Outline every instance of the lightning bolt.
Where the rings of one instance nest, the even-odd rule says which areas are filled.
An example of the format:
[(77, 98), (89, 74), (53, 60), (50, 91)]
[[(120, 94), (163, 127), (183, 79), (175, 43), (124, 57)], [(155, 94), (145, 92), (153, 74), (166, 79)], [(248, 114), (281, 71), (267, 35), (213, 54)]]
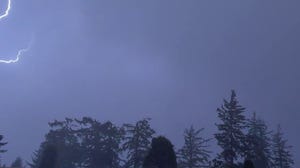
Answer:
[[(30, 49), (32, 41), (31, 41), (29, 46), (26, 48), (21, 49), (18, 51), (15, 59), (5, 60), (0, 59), (0, 63), (10, 64), (12, 63), (16, 63), (20, 60), (20, 56), (24, 53), (28, 51)], [(4, 13), (5, 14), (0, 15), (0, 20), (4, 19), (4, 18), (8, 17), (11, 7), (11, 0), (8, 0), (7, 7)]]
[(8, 2), (7, 7), (3, 15), (0, 15), (0, 20), (8, 16), (9, 14), (9, 12), (11, 8), (11, 0), (8, 0)]
[(1, 60), (0, 58), (0, 63), (11, 64), (12, 63), (16, 63), (20, 60), (20, 56), (24, 53), (28, 51), (30, 48), (30, 44), (29, 47), (22, 49), (19, 50), (17, 54), (15, 59), (5, 60)]

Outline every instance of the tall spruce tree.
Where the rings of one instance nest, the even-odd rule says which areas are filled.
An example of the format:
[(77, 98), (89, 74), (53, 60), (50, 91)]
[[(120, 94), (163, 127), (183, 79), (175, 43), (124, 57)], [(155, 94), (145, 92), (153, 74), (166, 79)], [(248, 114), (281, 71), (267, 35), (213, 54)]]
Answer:
[(272, 141), (272, 145), (273, 163), (273, 168), (292, 168), (292, 167), (294, 163), (292, 156), (291, 151), (290, 151), (292, 147), (287, 144), (287, 140), (285, 138), (284, 140), (284, 135), (281, 129), (281, 127), (279, 124), (277, 130), (273, 136)]
[(210, 152), (207, 148), (209, 147), (208, 142), (212, 139), (207, 139), (203, 137), (202, 137), (201, 133), (202, 133), (204, 129), (200, 129), (196, 130), (192, 125), (190, 128), (185, 130), (184, 133), (184, 144), (182, 148), (178, 151), (179, 167), (182, 168), (201, 168), (208, 167), (209, 165)]
[(130, 124), (126, 124), (125, 123), (124, 128), (126, 132), (125, 141), (123, 147), (123, 148), (126, 152), (127, 160), (125, 164), (125, 168), (141, 168), (143, 164), (143, 161), (146, 156), (147, 152), (150, 147), (151, 141), (155, 132), (151, 127), (150, 124), (150, 120), (151, 119), (147, 118), (137, 122), (135, 125)]
[(245, 108), (240, 105), (237, 99), (236, 94), (234, 90), (232, 90), (230, 98), (228, 102), (225, 98), (222, 107), (217, 109), (219, 119), (220, 119), (222, 123), (216, 124), (219, 132), (215, 134), (215, 137), (219, 146), (224, 150), (218, 156), (224, 160), (224, 167), (231, 167), (229, 168), (237, 167), (236, 161), (245, 155), (244, 151), (247, 151), (245, 143), (246, 137), (244, 131), (246, 127), (246, 119), (244, 115)]
[(252, 160), (256, 168), (271, 168), (271, 148), (271, 141), (270, 136), (271, 132), (269, 131), (267, 126), (263, 120), (258, 118), (257, 119), (256, 113), (253, 113), (253, 117), (249, 120), (248, 125), (247, 144), (248, 148), (247, 155), (247, 159), (248, 159)]

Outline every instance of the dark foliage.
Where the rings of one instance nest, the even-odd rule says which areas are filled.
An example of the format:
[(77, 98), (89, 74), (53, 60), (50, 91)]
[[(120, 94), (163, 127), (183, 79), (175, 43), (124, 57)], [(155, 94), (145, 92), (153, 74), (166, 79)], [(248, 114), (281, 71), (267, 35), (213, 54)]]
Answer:
[(23, 164), (23, 160), (19, 157), (18, 156), (14, 162), (12, 162), (11, 167), (12, 168), (23, 168), (24, 167)]
[(209, 161), (211, 152), (207, 149), (209, 147), (208, 144), (211, 139), (207, 139), (203, 137), (201, 135), (204, 129), (195, 129), (192, 125), (189, 129), (185, 129), (184, 134), (184, 144), (182, 148), (178, 151), (179, 165), (180, 168), (187, 168), (204, 167), (208, 167), (209, 165)]
[(246, 136), (244, 130), (246, 127), (246, 119), (244, 115), (245, 108), (240, 105), (237, 99), (236, 94), (234, 90), (232, 90), (231, 95), (229, 101), (225, 100), (221, 108), (217, 108), (218, 116), (222, 122), (220, 124), (216, 124), (219, 132), (214, 135), (219, 145), (223, 151), (219, 155), (222, 160), (223, 158), (224, 164), (230, 167), (234, 167), (238, 165), (234, 162), (241, 158), (245, 155), (245, 151), (247, 151), (245, 143), (246, 141)]
[(151, 141), (155, 132), (151, 127), (150, 124), (150, 120), (151, 119), (147, 118), (136, 122), (136, 124), (135, 125), (131, 124), (126, 124), (125, 123), (124, 128), (126, 132), (125, 139), (124, 138), (125, 141), (123, 145), (123, 148), (126, 152), (127, 157), (127, 161), (125, 163), (125, 167), (128, 168), (138, 168), (142, 167), (143, 161), (150, 147)]
[(160, 137), (154, 138), (153, 139), (151, 144), (151, 148), (148, 154), (145, 159), (143, 164), (143, 168), (177, 168), (176, 154), (175, 154), (172, 143), (166, 138), (161, 136)]
[(272, 167), (271, 160), (272, 159), (271, 152), (271, 141), (270, 137), (271, 131), (268, 131), (268, 127), (262, 119), (257, 118), (256, 113), (254, 113), (252, 118), (248, 121), (248, 127), (247, 142), (248, 148), (247, 155), (246, 155), (248, 160), (249, 159), (253, 160), (255, 167), (260, 168), (270, 168)]
[(120, 143), (123, 138), (123, 134), (124, 134), (123, 130), (117, 127), (110, 122), (101, 123), (97, 121), (86, 117), (81, 120), (76, 121), (81, 125), (81, 129), (77, 130), (76, 132), (81, 142), (80, 147), (83, 153), (83, 161), (84, 162), (80, 163), (86, 167), (93, 168), (115, 168), (120, 167), (120, 162), (121, 160), (119, 156), (121, 149)]
[(7, 142), (3, 142), (4, 136), (2, 135), (0, 135), (0, 149), (0, 153), (4, 153), (8, 150), (5, 150), (1, 149), (1, 148), (7, 144)]
[[(283, 135), (280, 126), (271, 139), (270, 132), (264, 120), (257, 118), (255, 113), (251, 119), (247, 119), (244, 114), (245, 108), (240, 105), (233, 90), (229, 100), (224, 100), (223, 105), (217, 110), (220, 121), (217, 125), (218, 131), (214, 136), (222, 150), (210, 161), (210, 151), (207, 144), (210, 140), (201, 136), (202, 129), (197, 130), (192, 127), (185, 130), (184, 137), (184, 144), (182, 148), (178, 150), (178, 166), (172, 143), (164, 137), (153, 138), (155, 132), (150, 125), (150, 119), (147, 118), (139, 121), (134, 124), (124, 124), (121, 128), (108, 121), (103, 123), (88, 117), (84, 117), (81, 119), (73, 119), (67, 118), (62, 121), (54, 121), (49, 123), (50, 130), (45, 137), (45, 141), (41, 143), (40, 147), (33, 155), (32, 162), (27, 164), (32, 168), (178, 168), (274, 168), (292, 168), (294, 163), (290, 149), (291, 149)], [(1, 148), (8, 143), (2, 142), (4, 136), (0, 135), (0, 153), (6, 152)], [(22, 167), (19, 158), (13, 163), (12, 167)], [(244, 163), (240, 161), (246, 159)], [(5, 168), (4, 164), (1, 168)]]
[(244, 168), (255, 168), (253, 162), (250, 160), (246, 160), (244, 163)]
[(40, 162), (38, 167), (41, 168), (56, 168), (57, 154), (57, 150), (55, 146), (50, 145), (46, 147), (45, 148), (42, 154), (41, 161), (42, 162)]
[(273, 162), (272, 160), (273, 166), (272, 164), (273, 168), (292, 168), (294, 163), (293, 158), (293, 157), (290, 150), (292, 147), (287, 144), (288, 140), (284, 139), (284, 135), (281, 129), (281, 127), (279, 124), (277, 130), (273, 136), (272, 141), (272, 156)]

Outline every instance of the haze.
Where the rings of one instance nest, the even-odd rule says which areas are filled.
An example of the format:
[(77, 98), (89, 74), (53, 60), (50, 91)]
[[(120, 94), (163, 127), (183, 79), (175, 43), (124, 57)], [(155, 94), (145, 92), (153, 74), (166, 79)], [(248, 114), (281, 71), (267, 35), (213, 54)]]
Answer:
[[(0, 125), (0, 132), (9, 143), (5, 148), (9, 151), (3, 155), (3, 161), (8, 164), (18, 156), (30, 160), (33, 151), (37, 149), (49, 129), (47, 123), (52, 120), (73, 117), (90, 116), (102, 121), (110, 120), (116, 123), (134, 122), (145, 117), (151, 117), (153, 126), (159, 134), (167, 136), (175, 145), (183, 144), (183, 130), (192, 124), (198, 127), (204, 127), (208, 137), (212, 137), (216, 129), (217, 116), (216, 109), (221, 105), (223, 98), (228, 98), (231, 89), (235, 89), (241, 104), (247, 108), (247, 114), (255, 111), (273, 128), (281, 122), (286, 137), (293, 148), (295, 167), (300, 166), (300, 136), (298, 136), (300, 100), (300, 78), (299, 74), (300, 60), (300, 20), (299, 1), (263, 1), (259, 0), (245, 1), (174, 0), (170, 1), (160, 0), (143, 1), (75, 0), (62, 0), (58, 1), (46, 0), (13, 0), (10, 17), (0, 22), (0, 59), (9, 58), (15, 54), (17, 50), (27, 45), (34, 33), (35, 40), (30, 51), (23, 55), (17, 64), (0, 64), (0, 106), (1, 110)], [(6, 7), (6, 1), (0, 3), (1, 12)]]

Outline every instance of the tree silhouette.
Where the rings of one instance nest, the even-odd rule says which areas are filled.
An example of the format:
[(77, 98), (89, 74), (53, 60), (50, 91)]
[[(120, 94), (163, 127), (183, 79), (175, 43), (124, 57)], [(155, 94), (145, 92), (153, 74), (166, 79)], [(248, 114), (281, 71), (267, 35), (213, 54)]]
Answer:
[(17, 157), (15, 161), (12, 162), (11, 167), (12, 168), (23, 168), (24, 167), (23, 162), (23, 160), (19, 157)]
[(255, 168), (253, 162), (250, 160), (246, 160), (244, 163), (244, 168)]
[(219, 155), (220, 157), (228, 167), (234, 167), (238, 166), (234, 163), (240, 156), (240, 158), (244, 156), (244, 152), (247, 150), (245, 143), (246, 137), (243, 131), (246, 127), (246, 119), (244, 115), (245, 108), (240, 105), (236, 97), (236, 94), (234, 90), (232, 90), (230, 99), (228, 102), (226, 99), (221, 107), (217, 109), (218, 115), (222, 123), (216, 125), (219, 131), (219, 132), (214, 135), (217, 140), (218, 144), (223, 150)]
[(254, 164), (257, 168), (271, 168), (271, 158), (272, 160), (271, 151), (271, 141), (270, 137), (271, 131), (268, 131), (268, 127), (262, 119), (257, 118), (256, 113), (254, 113), (252, 118), (249, 120), (248, 124), (247, 145), (248, 145), (247, 158), (253, 160)]
[(277, 130), (273, 136), (272, 140), (273, 144), (272, 148), (273, 160), (273, 167), (276, 168), (291, 168), (294, 163), (290, 150), (292, 147), (287, 145), (287, 140), (282, 136), (284, 136), (282, 132), (281, 127), (279, 124)]
[(39, 164), (38, 168), (56, 168), (57, 154), (57, 150), (55, 146), (51, 145), (50, 145), (46, 147), (45, 147), (44, 151), (42, 153), (41, 162)]
[(142, 167), (143, 161), (150, 147), (151, 141), (152, 138), (155, 133), (155, 131), (151, 128), (150, 123), (149, 124), (150, 120), (151, 119), (147, 118), (137, 122), (135, 125), (130, 124), (126, 124), (125, 123), (124, 128), (126, 132), (125, 141), (123, 147), (123, 149), (127, 151), (127, 160), (125, 164), (125, 167), (135, 168), (139, 168)]
[(198, 130), (194, 129), (193, 125), (190, 128), (185, 130), (184, 135), (184, 146), (178, 151), (179, 163), (180, 167), (185, 168), (206, 167), (210, 166), (209, 165), (210, 152), (211, 151), (207, 150), (208, 145), (207, 143), (212, 139), (206, 139), (204, 138), (200, 135), (204, 129), (203, 128)]
[(101, 123), (96, 120), (86, 117), (81, 120), (77, 120), (83, 128), (78, 131), (77, 132), (80, 139), (83, 150), (84, 156), (84, 163), (83, 163), (86, 167), (93, 168), (115, 168), (120, 167), (120, 162), (121, 160), (119, 156), (121, 149), (120, 145), (123, 138), (123, 134), (124, 134), (122, 129), (117, 127), (110, 122)]
[(153, 139), (151, 144), (151, 148), (148, 154), (145, 159), (143, 164), (143, 168), (177, 168), (176, 154), (175, 154), (172, 143), (166, 138), (161, 136), (160, 137), (154, 138)]

